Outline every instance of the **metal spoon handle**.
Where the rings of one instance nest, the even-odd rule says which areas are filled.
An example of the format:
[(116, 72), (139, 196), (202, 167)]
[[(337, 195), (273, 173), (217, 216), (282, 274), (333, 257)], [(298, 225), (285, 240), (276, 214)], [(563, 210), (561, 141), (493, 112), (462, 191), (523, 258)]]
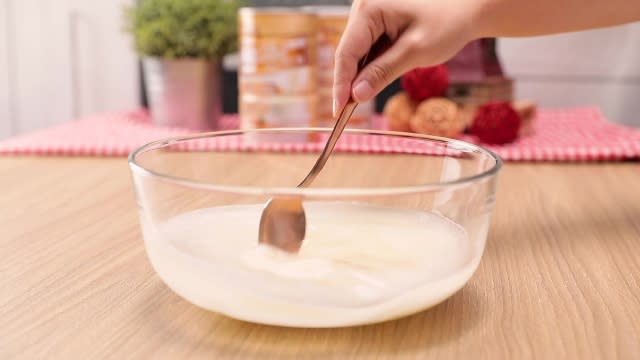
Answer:
[[(342, 110), (322, 152), (311, 170), (298, 187), (306, 187), (310, 185), (320, 172), (324, 166), (332, 152), (337, 142), (358, 104), (350, 97), (349, 100)], [(391, 41), (387, 35), (383, 34), (373, 45), (370, 50), (361, 60), (358, 65), (358, 72), (362, 70), (366, 65), (391, 46)]]
[(326, 163), (334, 148), (340, 136), (341, 135), (358, 104), (351, 99), (343, 108), (339, 116), (327, 142), (322, 152), (311, 170), (298, 187), (305, 187), (310, 185), (320, 172)]

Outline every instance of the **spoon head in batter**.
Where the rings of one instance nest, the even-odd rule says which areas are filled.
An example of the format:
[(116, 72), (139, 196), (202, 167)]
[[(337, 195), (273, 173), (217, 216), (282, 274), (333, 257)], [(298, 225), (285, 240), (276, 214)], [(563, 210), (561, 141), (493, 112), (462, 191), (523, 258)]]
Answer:
[(291, 198), (272, 198), (266, 205), (261, 216), (259, 228), (259, 243), (263, 244), (267, 244), (291, 253), (297, 253), (301, 246), (305, 236), (306, 228), (306, 218), (301, 199)]

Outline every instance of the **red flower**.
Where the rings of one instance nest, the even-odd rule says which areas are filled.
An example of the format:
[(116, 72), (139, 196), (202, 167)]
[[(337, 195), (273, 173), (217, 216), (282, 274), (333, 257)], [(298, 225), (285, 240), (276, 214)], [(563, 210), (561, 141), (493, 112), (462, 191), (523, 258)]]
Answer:
[(482, 142), (490, 144), (505, 144), (513, 141), (518, 137), (518, 133), (521, 125), (521, 118), (509, 103), (505, 102), (492, 102), (479, 107), (476, 113), (471, 129), (471, 133), (477, 136)]
[(418, 68), (412, 70), (404, 74), (401, 78), (401, 86), (410, 96), (415, 101), (420, 102), (432, 97), (443, 97), (449, 85), (449, 80), (447, 67), (444, 65), (436, 65), (438, 66)]

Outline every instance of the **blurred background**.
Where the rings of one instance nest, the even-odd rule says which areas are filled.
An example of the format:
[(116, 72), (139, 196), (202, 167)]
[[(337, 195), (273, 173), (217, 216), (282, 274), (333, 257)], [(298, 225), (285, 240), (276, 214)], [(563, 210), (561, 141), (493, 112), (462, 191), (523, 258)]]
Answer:
[[(0, 0), (0, 139), (100, 112), (131, 110), (146, 105), (143, 79), (139, 58), (134, 49), (131, 35), (123, 32), (123, 6), (133, 2), (121, 0), (84, 1), (80, 0)], [(516, 97), (535, 100), (541, 107), (560, 107), (590, 105), (600, 106), (606, 117), (613, 121), (640, 127), (640, 23), (587, 32), (525, 39), (499, 39), (497, 48), (505, 73), (514, 78)], [(225, 113), (237, 113), (237, 54), (230, 54), (224, 57), (222, 80), (223, 109)], [(348, 1), (282, 1), (254, 0), (247, 3), (252, 6), (332, 4), (348, 4)], [(398, 89), (398, 84), (394, 83), (376, 100), (376, 108), (379, 112), (387, 97)]]

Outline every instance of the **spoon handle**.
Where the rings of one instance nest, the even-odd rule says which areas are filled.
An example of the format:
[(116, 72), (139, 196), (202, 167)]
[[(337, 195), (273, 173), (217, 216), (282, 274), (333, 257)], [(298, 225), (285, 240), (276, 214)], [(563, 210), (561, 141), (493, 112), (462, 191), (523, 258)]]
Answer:
[[(341, 111), (335, 125), (325, 146), (322, 152), (311, 170), (298, 187), (306, 187), (310, 185), (317, 176), (326, 163), (336, 144), (358, 104), (350, 97), (348, 102)], [(387, 49), (391, 46), (391, 41), (387, 35), (383, 34), (373, 45), (370, 50), (361, 60), (358, 65), (358, 73), (369, 63)]]
[(340, 136), (341, 135), (358, 104), (351, 99), (343, 108), (339, 116), (327, 142), (322, 152), (311, 170), (298, 187), (305, 187), (311, 184), (323, 168), (334, 148)]

